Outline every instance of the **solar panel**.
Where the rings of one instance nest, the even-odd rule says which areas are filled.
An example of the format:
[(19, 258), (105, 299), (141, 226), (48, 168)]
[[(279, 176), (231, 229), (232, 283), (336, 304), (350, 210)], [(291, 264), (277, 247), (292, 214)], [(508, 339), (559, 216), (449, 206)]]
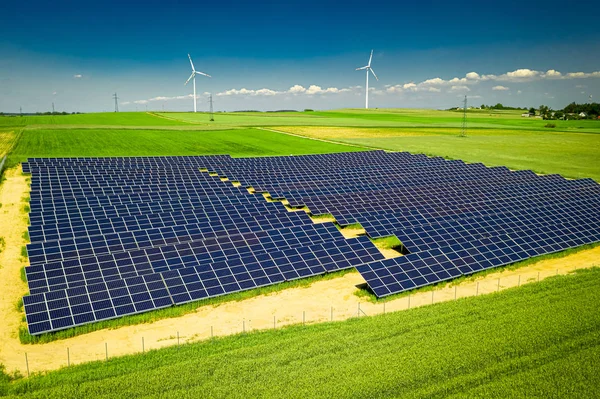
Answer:
[[(233, 158), (228, 156), (69, 158), (32, 158), (23, 164), (23, 172), (32, 173), (28, 254), (32, 265), (25, 269), (31, 294), (23, 298), (30, 334), (38, 334), (290, 280), (356, 267), (378, 298), (541, 255), (600, 240), (600, 185), (590, 179), (568, 180), (558, 175), (539, 176), (530, 171), (518, 171), (403, 152), (368, 151), (364, 152), (281, 157)], [(366, 236), (346, 240), (332, 224), (314, 225), (305, 212), (290, 212), (280, 203), (269, 203), (259, 194), (250, 194), (248, 187), (277, 199), (286, 199), (290, 206), (306, 206), (314, 214), (332, 214), (341, 226), (359, 222), (370, 237), (398, 236), (409, 255), (386, 260)], [(241, 182), (237, 188), (220, 177)]]

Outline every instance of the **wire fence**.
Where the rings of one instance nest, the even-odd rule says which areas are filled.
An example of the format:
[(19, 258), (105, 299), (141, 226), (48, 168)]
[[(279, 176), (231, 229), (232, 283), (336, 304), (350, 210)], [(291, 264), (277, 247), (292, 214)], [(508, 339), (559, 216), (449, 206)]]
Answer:
[[(328, 306), (307, 306), (307, 310), (296, 311), (283, 309), (276, 310), (248, 308), (246, 317), (226, 312), (208, 320), (199, 320), (199, 317), (188, 318), (180, 324), (180, 328), (169, 333), (159, 327), (160, 334), (155, 334), (153, 325), (141, 325), (125, 327), (140, 330), (119, 339), (112, 340), (108, 338), (100, 342), (96, 339), (72, 345), (58, 341), (32, 347), (30, 351), (22, 353), (26, 374), (60, 368), (91, 361), (108, 360), (113, 356), (141, 353), (169, 346), (191, 343), (229, 335), (284, 328), (288, 326), (343, 321), (351, 318), (370, 317), (463, 298), (489, 294), (533, 282), (537, 282), (545, 278), (561, 274), (566, 274), (577, 269), (572, 267), (553, 270), (537, 270), (495, 278), (485, 278), (430, 290), (423, 290), (385, 301), (347, 301)], [(120, 334), (118, 330), (104, 330), (90, 334), (100, 333), (108, 337)]]

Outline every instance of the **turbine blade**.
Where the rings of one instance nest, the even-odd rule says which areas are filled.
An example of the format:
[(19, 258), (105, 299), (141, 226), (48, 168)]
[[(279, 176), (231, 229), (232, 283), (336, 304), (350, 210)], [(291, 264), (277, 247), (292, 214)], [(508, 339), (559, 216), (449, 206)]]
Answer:
[(369, 69), (372, 73), (373, 75), (376, 79), (378, 82), (378, 78), (374, 72), (372, 68), (369, 68)]
[(195, 71), (193, 71), (189, 78), (187, 80), (184, 85), (187, 85), (192, 78), (194, 78), (195, 74)]
[(191, 58), (190, 54), (188, 54), (188, 57), (191, 65), (192, 71), (195, 71), (194, 65)]
[(211, 77), (212, 77), (212, 76), (202, 72), (196, 71), (194, 72), (196, 73), (204, 76)]
[(363, 66), (365, 67), (356, 68), (356, 70), (363, 70), (368, 68), (368, 66)]
[(370, 68), (373, 52), (373, 50), (371, 50), (370, 58), (369, 59), (368, 65)]

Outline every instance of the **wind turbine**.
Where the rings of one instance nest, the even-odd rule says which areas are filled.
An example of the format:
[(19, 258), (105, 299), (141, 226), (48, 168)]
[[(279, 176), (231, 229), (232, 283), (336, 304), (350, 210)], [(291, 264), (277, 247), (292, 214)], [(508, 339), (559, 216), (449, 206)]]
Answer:
[(355, 69), (358, 70), (366, 70), (366, 103), (365, 108), (368, 109), (368, 101), (369, 91), (368, 93), (369, 87), (369, 71), (372, 71), (371, 72), (378, 82), (378, 79), (376, 75), (371, 67), (371, 62), (373, 53), (372, 49), (371, 52), (369, 60), (367, 65), (363, 67), (357, 68)]
[(202, 72), (196, 71), (190, 55), (189, 53), (188, 56), (191, 65), (192, 71), (192, 72), (190, 76), (187, 80), (184, 85), (188, 85), (186, 84), (191, 80), (193, 80), (193, 90), (194, 108), (194, 112), (197, 113), (196, 89), (195, 76), (198, 74), (209, 77), (211, 77), (211, 76), (207, 74)]

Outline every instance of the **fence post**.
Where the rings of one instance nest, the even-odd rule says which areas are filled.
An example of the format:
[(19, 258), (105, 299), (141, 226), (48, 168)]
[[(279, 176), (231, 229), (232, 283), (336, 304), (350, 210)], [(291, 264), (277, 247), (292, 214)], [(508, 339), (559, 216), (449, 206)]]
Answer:
[(518, 279), (518, 287), (520, 287), (521, 276), (519, 274)]
[(333, 321), (333, 308), (331, 305), (331, 313), (330, 318), (331, 320), (329, 321)]
[(386, 314), (386, 302), (383, 302), (383, 314)]
[(457, 298), (457, 286), (455, 286), (454, 299), (455, 301)]
[(107, 346), (107, 342), (105, 342), (105, 358), (107, 362), (108, 360), (108, 353)]
[(70, 367), (70, 354), (69, 347), (67, 347), (68, 367)]
[(477, 282), (476, 289), (476, 296), (478, 296), (479, 282)]
[(145, 353), (145, 346), (144, 337), (142, 337), (142, 352)]
[(436, 291), (432, 291), (432, 302), (431, 302), (433, 305), (434, 301), (434, 292)]
[(179, 350), (179, 331), (177, 331), (177, 346)]
[(500, 278), (498, 278), (497, 291), (499, 291), (500, 285)]
[(30, 373), (28, 361), (28, 357), (26, 351), (25, 354), (26, 365), (27, 371), (27, 376), (30, 377)]

